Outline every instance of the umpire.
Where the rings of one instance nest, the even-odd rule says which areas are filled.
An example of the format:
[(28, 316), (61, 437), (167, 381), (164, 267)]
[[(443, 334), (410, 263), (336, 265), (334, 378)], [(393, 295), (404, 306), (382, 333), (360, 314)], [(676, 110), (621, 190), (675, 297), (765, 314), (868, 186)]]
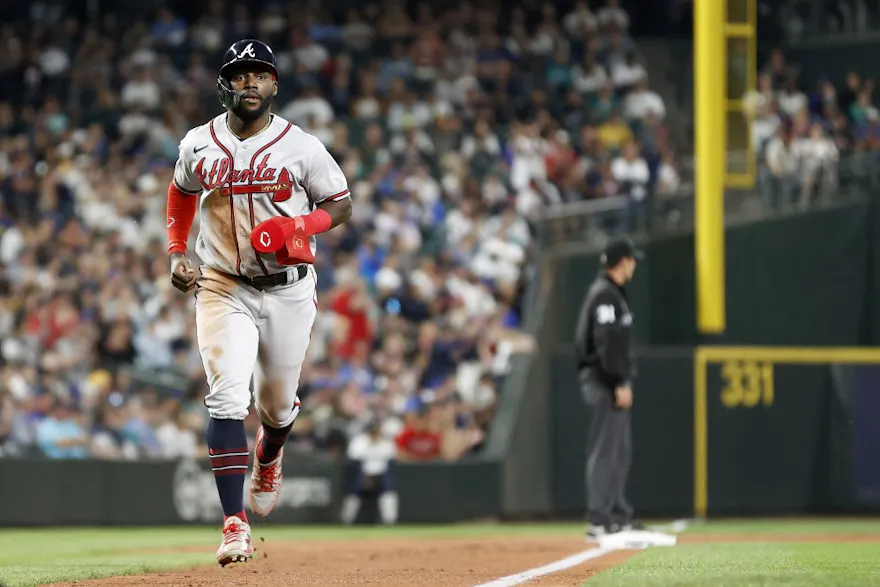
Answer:
[(583, 303), (576, 330), (576, 343), (581, 391), (592, 412), (592, 424), (589, 438), (586, 476), (589, 536), (595, 538), (604, 534), (640, 528), (639, 524), (633, 522), (633, 508), (624, 495), (632, 457), (631, 429), (632, 381), (636, 374), (636, 363), (632, 337), (633, 316), (628, 307), (625, 285), (632, 279), (637, 263), (642, 256), (628, 237), (621, 236), (610, 239), (601, 257), (602, 270), (591, 286)]

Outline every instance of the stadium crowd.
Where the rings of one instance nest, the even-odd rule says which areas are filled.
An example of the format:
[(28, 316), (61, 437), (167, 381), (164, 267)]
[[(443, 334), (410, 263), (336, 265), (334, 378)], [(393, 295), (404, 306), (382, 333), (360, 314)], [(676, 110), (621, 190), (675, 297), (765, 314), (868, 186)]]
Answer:
[[(798, 65), (789, 62), (783, 52), (777, 49), (771, 52), (767, 61), (759, 72), (756, 91), (746, 95), (746, 104), (752, 120), (753, 145), (762, 164), (759, 168), (760, 182), (766, 203), (770, 208), (795, 207), (807, 208), (817, 201), (827, 201), (837, 190), (842, 170), (848, 176), (864, 175), (877, 182), (880, 163), (880, 112), (874, 103), (875, 80), (865, 78), (856, 71), (831, 72), (817, 81), (813, 88), (808, 88), (800, 81)], [(844, 170), (840, 169), (842, 162), (848, 166)]]
[[(5, 90), (0, 107), (0, 445), (5, 455), (40, 452), (51, 458), (168, 458), (203, 455), (205, 377), (196, 345), (192, 299), (170, 288), (164, 226), (165, 193), (184, 132), (219, 113), (214, 81), (223, 50), (237, 38), (258, 37), (274, 47), (279, 63), (280, 87), (274, 111), (319, 137), (341, 164), (353, 189), (353, 221), (318, 240), (319, 311), (302, 384), (303, 409), (289, 442), (289, 450), (344, 452), (347, 440), (371, 420), (397, 439), (400, 459), (456, 459), (482, 446), (513, 354), (532, 352), (532, 340), (522, 332), (523, 299), (536, 219), (544, 206), (559, 202), (624, 194), (637, 207), (655, 193), (674, 192), (678, 181), (661, 98), (649, 88), (646, 68), (628, 33), (629, 17), (616, 0), (580, 0), (564, 14), (547, 2), (536, 9), (488, 2), (456, 4), (453, 10), (433, 11), (432, 4), (366, 3), (344, 14), (292, 8), (281, 2), (228, 3), (217, 0), (149, 11), (132, 4), (98, 16), (68, 13), (64, 3), (40, 0), (26, 4), (26, 18), (3, 22), (0, 80)], [(173, 373), (187, 384), (149, 383), (135, 373)], [(247, 421), (252, 438), (258, 422), (254, 415)]]

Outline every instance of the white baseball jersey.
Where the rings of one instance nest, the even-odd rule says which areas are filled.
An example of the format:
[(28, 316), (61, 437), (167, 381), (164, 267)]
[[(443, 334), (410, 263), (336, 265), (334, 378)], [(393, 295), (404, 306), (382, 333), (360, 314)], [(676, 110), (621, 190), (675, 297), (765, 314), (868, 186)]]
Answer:
[[(229, 131), (225, 112), (204, 125), (191, 129), (182, 140), (174, 174), (174, 182), (181, 191), (199, 196), (200, 223), (196, 252), (206, 266), (229, 274), (253, 277), (283, 272), (287, 268), (277, 264), (274, 255), (259, 256), (250, 245), (250, 234), (254, 226), (275, 216), (292, 217), (309, 213), (320, 203), (350, 197), (346, 179), (340, 167), (319, 140), (281, 117), (273, 114), (267, 127), (253, 136), (242, 140)], [(315, 237), (309, 237), (313, 254), (316, 249)]]
[(388, 469), (389, 463), (395, 459), (396, 453), (396, 447), (393, 441), (383, 437), (376, 440), (364, 432), (355, 436), (349, 444), (347, 451), (348, 458), (360, 462), (362, 471), (365, 475), (376, 476), (384, 474)]

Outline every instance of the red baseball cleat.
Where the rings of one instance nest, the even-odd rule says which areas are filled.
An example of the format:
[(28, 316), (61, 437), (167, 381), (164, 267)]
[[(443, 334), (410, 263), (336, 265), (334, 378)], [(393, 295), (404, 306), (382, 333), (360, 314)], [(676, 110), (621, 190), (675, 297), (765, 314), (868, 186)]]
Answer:
[(223, 533), (221, 544), (217, 552), (217, 560), (221, 567), (231, 563), (240, 562), (246, 562), (253, 556), (254, 550), (251, 544), (251, 530), (249, 525), (236, 516), (230, 516), (225, 520), (222, 535)]
[(255, 451), (251, 478), (250, 501), (251, 510), (258, 515), (265, 517), (275, 508), (279, 499), (282, 485), (282, 467), (283, 447), (279, 452), (276, 458), (267, 464), (260, 463), (257, 454), (265, 433), (261, 426), (257, 433)]

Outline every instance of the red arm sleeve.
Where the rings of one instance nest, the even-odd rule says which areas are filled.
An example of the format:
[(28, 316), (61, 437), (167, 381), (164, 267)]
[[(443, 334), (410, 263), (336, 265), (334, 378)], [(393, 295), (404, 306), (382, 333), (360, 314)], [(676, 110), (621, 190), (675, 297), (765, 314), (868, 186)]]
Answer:
[(326, 232), (332, 228), (332, 217), (326, 210), (319, 208), (309, 214), (302, 216), (304, 223), (304, 231), (309, 236)]
[(187, 194), (180, 190), (172, 180), (168, 188), (167, 201), (167, 216), (168, 250), (169, 255), (176, 252), (186, 254), (187, 243), (194, 219), (198, 201), (198, 196)]

